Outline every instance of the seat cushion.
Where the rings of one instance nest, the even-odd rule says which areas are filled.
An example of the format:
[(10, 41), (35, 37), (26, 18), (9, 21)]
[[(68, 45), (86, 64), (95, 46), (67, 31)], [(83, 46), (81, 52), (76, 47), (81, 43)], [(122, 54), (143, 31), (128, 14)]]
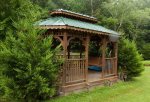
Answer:
[(89, 66), (88, 68), (89, 70), (98, 71), (102, 71), (102, 67), (98, 66)]

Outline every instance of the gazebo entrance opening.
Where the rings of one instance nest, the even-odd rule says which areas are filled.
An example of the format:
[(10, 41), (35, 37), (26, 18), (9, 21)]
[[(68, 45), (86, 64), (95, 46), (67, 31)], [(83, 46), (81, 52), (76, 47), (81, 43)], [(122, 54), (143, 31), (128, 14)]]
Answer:
[(89, 59), (88, 62), (88, 80), (89, 82), (98, 80), (102, 78), (102, 47), (101, 49), (102, 45), (102, 41), (101, 43), (102, 39), (101, 41), (102, 38), (100, 36), (94, 35), (95, 36), (91, 36), (90, 39), (89, 45), (89, 49), (88, 54), (89, 52), (88, 56), (89, 54), (88, 59)]
[(84, 82), (85, 80), (85, 69), (86, 71), (85, 64), (85, 49), (82, 39), (81, 39), (77, 37), (72, 37), (68, 39), (67, 51), (66, 58), (67, 56), (65, 64), (66, 67), (65, 70), (65, 78), (66, 76), (65, 80), (66, 84), (70, 84)]
[(67, 47), (67, 50), (68, 54), (67, 55), (68, 59), (84, 59), (85, 57), (85, 47), (84, 47), (82, 39), (76, 38), (72, 38), (74, 39), (70, 39), (69, 44)]

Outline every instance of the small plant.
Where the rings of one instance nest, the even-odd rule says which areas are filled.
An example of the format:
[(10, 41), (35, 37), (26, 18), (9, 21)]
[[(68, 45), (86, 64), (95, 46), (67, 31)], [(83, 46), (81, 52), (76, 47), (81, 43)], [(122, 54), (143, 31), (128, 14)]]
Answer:
[(105, 80), (104, 82), (104, 86), (112, 86), (113, 83), (109, 80)]

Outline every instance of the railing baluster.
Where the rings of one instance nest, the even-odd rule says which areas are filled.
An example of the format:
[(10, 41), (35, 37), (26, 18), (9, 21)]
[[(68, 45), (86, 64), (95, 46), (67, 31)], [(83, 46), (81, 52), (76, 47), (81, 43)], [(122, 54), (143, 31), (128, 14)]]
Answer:
[(76, 82), (80, 81), (84, 81), (85, 79), (84, 80), (85, 72), (85, 59), (67, 59), (65, 63), (66, 69), (65, 67), (66, 74), (65, 79), (66, 83)]
[(116, 59), (117, 58), (113, 57), (111, 58), (105, 58), (106, 62), (106, 67), (104, 73), (105, 76), (115, 75), (116, 65), (115, 66), (116, 61), (115, 63)]

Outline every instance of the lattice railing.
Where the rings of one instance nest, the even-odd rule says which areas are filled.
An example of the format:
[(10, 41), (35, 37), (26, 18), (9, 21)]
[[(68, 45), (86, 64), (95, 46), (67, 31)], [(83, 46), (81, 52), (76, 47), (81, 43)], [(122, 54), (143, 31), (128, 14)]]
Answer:
[(85, 65), (85, 59), (67, 59), (65, 63), (64, 69), (65, 83), (69, 83), (67, 84), (71, 83), (75, 83), (85, 81), (85, 74), (86, 70)]
[(117, 66), (116, 65), (116, 59), (118, 58), (114, 57), (112, 58), (108, 58), (104, 59), (106, 60), (104, 71), (104, 76), (110, 76), (115, 75)]

